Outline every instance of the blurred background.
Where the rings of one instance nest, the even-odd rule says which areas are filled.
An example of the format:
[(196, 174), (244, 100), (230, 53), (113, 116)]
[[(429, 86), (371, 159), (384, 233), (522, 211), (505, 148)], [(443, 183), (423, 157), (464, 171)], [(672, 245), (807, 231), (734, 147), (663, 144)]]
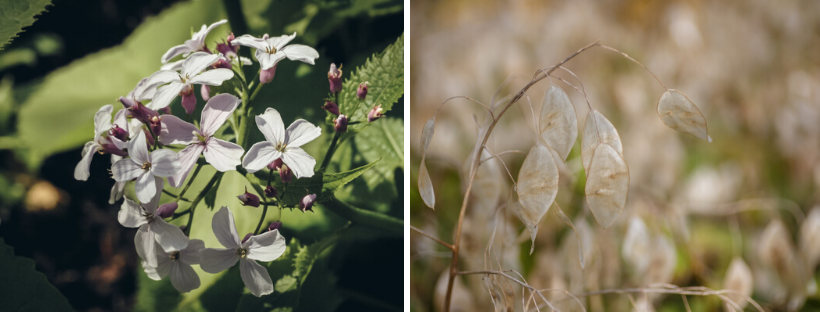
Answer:
[[(713, 144), (667, 128), (657, 116), (656, 104), (664, 90), (644, 69), (619, 55), (600, 48), (591, 49), (564, 65), (579, 76), (591, 105), (609, 119), (619, 131), (631, 177), (626, 208), (616, 223), (606, 231), (596, 223), (583, 199), (584, 172), (580, 162), (580, 137), (567, 162), (556, 201), (574, 222), (583, 243), (586, 270), (580, 270), (576, 237), (552, 210), (541, 220), (534, 254), (528, 255), (531, 243), (524, 225), (510, 212), (495, 210), (506, 203), (512, 182), (500, 162), (487, 162), (479, 171), (465, 221), (459, 270), (486, 269), (485, 248), (495, 232), (492, 262), (517, 271), (535, 288), (564, 289), (575, 294), (603, 289), (641, 287), (656, 283), (747, 291), (766, 311), (820, 310), (816, 286), (820, 192), (820, 1), (657, 1), (635, 0), (593, 1), (443, 1), (421, 0), (411, 2), (411, 224), (451, 243), (464, 188), (468, 157), (477, 137), (477, 125), (487, 119), (486, 110), (466, 100), (453, 100), (437, 115), (435, 133), (426, 155), (436, 196), (436, 210), (425, 207), (417, 190), (421, 128), (446, 98), (466, 95), (488, 105), (497, 89), (500, 98), (519, 91), (538, 69), (554, 65), (578, 49), (597, 40), (626, 53), (646, 65), (668, 87), (682, 91), (700, 108), (707, 120)], [(439, 311), (443, 302), (451, 252), (428, 239), (411, 233), (411, 305), (413, 311)], [(510, 150), (528, 151), (534, 143), (534, 123), (526, 97), (504, 115), (489, 140), (488, 147), (495, 152)], [(687, 311), (680, 295), (650, 295), (637, 294), (580, 297), (587, 309), (595, 311)], [(458, 277), (452, 305), (458, 311), (491, 310), (491, 297), (480, 276)], [(687, 302), (692, 311), (719, 311), (725, 308), (716, 296), (689, 296)], [(574, 101), (580, 133), (589, 110), (581, 93), (553, 78)], [(537, 117), (548, 81), (544, 81), (527, 92)], [(580, 310), (577, 304), (559, 291), (546, 294), (564, 311)], [(516, 178), (524, 155), (508, 154), (501, 157)], [(513, 284), (515, 311), (522, 311), (521, 288)], [(729, 271), (733, 259), (742, 259), (743, 265)], [(577, 85), (572, 75), (556, 73)]]
[[(108, 175), (109, 156), (94, 156), (89, 181), (82, 182), (74, 180), (72, 171), (81, 158), (82, 144), (92, 138), (94, 112), (107, 103), (119, 109), (117, 97), (130, 91), (140, 79), (159, 69), (161, 55), (171, 46), (183, 43), (199, 27), (227, 17), (222, 2), (211, 0), (193, 1), (158, 0), (142, 1), (97, 0), (80, 1), (54, 0), (45, 13), (0, 52), (0, 238), (17, 256), (33, 259), (36, 267), (77, 311), (173, 310), (181, 298), (167, 283), (152, 282), (143, 274), (133, 245), (135, 229), (123, 228), (116, 220), (121, 201), (112, 205), (107, 202), (113, 181)], [(321, 56), (313, 66), (296, 62), (282, 62), (272, 83), (260, 92), (257, 110), (276, 105), (287, 124), (298, 116), (322, 126), (326, 114), (319, 108), (328, 92), (327, 71), (331, 62), (344, 64), (345, 78), (373, 54), (381, 52), (403, 34), (403, 2), (390, 0), (364, 1), (320, 1), (270, 0), (241, 2), (252, 35), (298, 33), (296, 42), (317, 48)], [(303, 289), (300, 310), (396, 310), (402, 308), (402, 238), (360, 231), (341, 238), (331, 254), (319, 263), (306, 283), (313, 287)], [(374, 170), (337, 193), (337, 197), (359, 207), (403, 218), (403, 161), (385, 158)], [(283, 235), (309, 245), (341, 228), (347, 221), (320, 208), (314, 215), (286, 211)], [(366, 157), (354, 156), (354, 141), (348, 140), (330, 166), (335, 172), (342, 166), (360, 166), (369, 162)], [(403, 129), (403, 105), (398, 105), (382, 119), (394, 128)], [(213, 31), (206, 42), (211, 48), (230, 31), (225, 25)], [(333, 134), (322, 136), (309, 152), (320, 157)], [(189, 310), (221, 310), (206, 303), (185, 307)], [(210, 296), (235, 305), (237, 298)], [(354, 196), (373, 192), (375, 186), (381, 191), (370, 197)], [(234, 203), (236, 194), (227, 193), (224, 200)], [(10, 249), (3, 247), (0, 256), (9, 256)], [(348, 153), (345, 165), (337, 161)], [(256, 133), (252, 140), (261, 140), (261, 134)]]

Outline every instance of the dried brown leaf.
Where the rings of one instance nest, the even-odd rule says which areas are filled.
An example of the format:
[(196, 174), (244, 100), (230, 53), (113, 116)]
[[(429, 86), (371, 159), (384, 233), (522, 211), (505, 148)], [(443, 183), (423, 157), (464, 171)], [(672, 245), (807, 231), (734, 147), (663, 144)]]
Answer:
[(693, 135), (694, 136), (712, 142), (711, 138), (708, 134), (706, 119), (694, 103), (683, 94), (678, 91), (673, 89), (668, 89), (661, 97), (657, 106), (658, 114), (663, 122), (669, 127), (675, 130)]
[(552, 153), (549, 147), (539, 144), (532, 147), (524, 161), (519, 172), (517, 190), (521, 209), (514, 208), (513, 210), (526, 225), (530, 229), (533, 242), (534, 243), (537, 225), (552, 204), (557, 194), (559, 178), (558, 169)]
[(577, 119), (574, 106), (565, 92), (558, 86), (552, 85), (545, 93), (541, 109), (539, 125), (540, 134), (544, 141), (560, 155), (562, 161), (566, 159), (570, 152), (578, 136), (577, 123)]
[(582, 140), (582, 148), (581, 152), (583, 165), (588, 176), (593, 155), (599, 144), (608, 144), (623, 158), (623, 149), (620, 138), (617, 131), (610, 121), (604, 117), (601, 113), (596, 110), (592, 110), (587, 115), (584, 128)]
[(591, 163), (585, 187), (586, 200), (593, 214), (600, 225), (606, 228), (613, 224), (620, 215), (624, 208), (626, 201), (628, 191), (629, 179), (629, 170), (624, 160), (614, 148), (607, 144), (600, 144), (595, 150)]

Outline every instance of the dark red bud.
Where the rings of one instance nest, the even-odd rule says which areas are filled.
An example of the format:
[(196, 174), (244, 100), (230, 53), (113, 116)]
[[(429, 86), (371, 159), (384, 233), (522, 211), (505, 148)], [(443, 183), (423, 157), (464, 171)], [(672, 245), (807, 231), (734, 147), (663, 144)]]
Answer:
[(167, 203), (160, 206), (157, 210), (155, 215), (158, 216), (163, 219), (167, 218), (172, 217), (174, 213), (178, 207), (178, 203), (172, 202), (174, 203)]
[(268, 83), (272, 81), (275, 75), (277, 64), (272, 67), (268, 69), (262, 70), (260, 71), (259, 78), (261, 84), (263, 84)]
[(380, 105), (375, 105), (368, 113), (368, 122), (372, 122), (379, 118), (383, 116), (383, 110)]
[(246, 187), (245, 189), (245, 193), (238, 196), (237, 197), (241, 202), (243, 206), (246, 206), (259, 207), (260, 203), (260, 198), (256, 195), (248, 192)]
[(316, 199), (317, 195), (315, 194), (308, 194), (300, 200), (299, 204), (299, 208), (304, 212), (309, 210), (313, 213), (312, 207)]
[(342, 87), (342, 80), (341, 78), (342, 74), (341, 65), (337, 68), (335, 64), (336, 63), (332, 63), (329, 70), (328, 75), (329, 82), (330, 88), (331, 93), (335, 94), (341, 91)]
[(272, 186), (268, 185), (264, 191), (266, 197), (271, 198), (273, 198), (277, 196), (278, 195), (278, 191)]
[(187, 114), (191, 114), (193, 113), (196, 106), (196, 98), (194, 94), (193, 93), (193, 89), (194, 88), (190, 87), (188, 89), (184, 90), (181, 92), (182, 98), (181, 103)]
[(109, 135), (115, 137), (120, 140), (124, 142), (128, 140), (128, 132), (124, 129), (119, 127), (118, 125), (114, 124), (112, 128), (109, 131)]
[(334, 130), (337, 132), (345, 132), (347, 129), (348, 122), (348, 118), (344, 115), (339, 115), (339, 117), (335, 119), (334, 120), (335, 125), (334, 126)]
[(282, 222), (278, 221), (273, 221), (275, 222), (271, 222), (268, 228), (268, 231), (277, 230), (281, 228), (282, 226)]
[(288, 183), (292, 182), (293, 178), (293, 174), (291, 170), (286, 164), (282, 164), (282, 165), (279, 170), (280, 177), (283, 183)]
[(250, 237), (254, 236), (252, 234), (254, 233), (247, 233), (249, 234), (245, 234), (247, 235), (243, 238), (242, 243), (243, 245)]
[(270, 170), (279, 170), (283, 164), (283, 160), (282, 162), (281, 158), (277, 158), (277, 159), (270, 163), (267, 167)]
[(210, 90), (209, 86), (205, 85), (202, 85), (200, 91), (201, 89), (201, 96), (203, 100), (207, 102), (210, 98)]
[(363, 82), (358, 86), (357, 93), (357, 97), (359, 100), (363, 100), (365, 99), (368, 92), (368, 82)]
[(325, 110), (329, 112), (334, 115), (338, 116), (340, 114), (338, 105), (337, 104), (332, 102), (333, 101), (326, 101), (326, 103), (321, 107)]

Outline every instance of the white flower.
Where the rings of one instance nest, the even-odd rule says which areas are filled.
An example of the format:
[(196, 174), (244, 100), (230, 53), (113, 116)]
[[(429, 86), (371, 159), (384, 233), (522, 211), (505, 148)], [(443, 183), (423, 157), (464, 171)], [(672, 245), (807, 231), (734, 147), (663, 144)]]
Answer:
[(199, 51), (208, 51), (205, 44), (205, 40), (209, 32), (218, 26), (225, 24), (228, 21), (224, 19), (209, 25), (211, 26), (202, 25), (200, 31), (194, 33), (191, 39), (186, 40), (184, 44), (175, 46), (170, 49), (162, 56), (161, 60), (163, 64), (167, 63), (172, 58), (181, 54), (185, 57), (189, 54)]
[(267, 269), (255, 261), (269, 262), (277, 259), (286, 251), (286, 240), (276, 229), (256, 236), (250, 236), (241, 242), (237, 231), (231, 211), (226, 207), (222, 207), (214, 216), (212, 222), (213, 231), (219, 241), (226, 249), (206, 248), (202, 250), (200, 267), (207, 273), (217, 273), (232, 267), (239, 260), (241, 277), (244, 283), (253, 295), (259, 297), (273, 292), (273, 284)]
[[(127, 198), (124, 201), (118, 214), (118, 220), (121, 225), (131, 228), (138, 228), (135, 238), (135, 245), (138, 255), (152, 267), (157, 267), (159, 262), (157, 256), (155, 245), (158, 244), (164, 251), (169, 252), (182, 250), (188, 246), (188, 239), (178, 226), (169, 224), (156, 215), (160, 196), (156, 196), (156, 199), (147, 202), (141, 205)], [(157, 192), (161, 191), (161, 179), (157, 177), (159, 187), (155, 188)]]
[(226, 80), (233, 78), (233, 71), (229, 69), (220, 68), (203, 71), (223, 57), (221, 54), (211, 54), (203, 52), (194, 52), (183, 61), (181, 71), (177, 72), (172, 70), (160, 70), (151, 75), (146, 83), (149, 86), (155, 86), (164, 85), (159, 88), (153, 98), (152, 102), (146, 106), (152, 109), (157, 110), (166, 107), (183, 91), (190, 92), (195, 84), (214, 86), (219, 86)]
[(265, 70), (274, 67), (278, 62), (286, 57), (291, 60), (301, 61), (313, 65), (315, 59), (319, 57), (318, 52), (311, 47), (298, 44), (287, 45), (296, 35), (295, 31), (291, 36), (283, 35), (279, 37), (270, 37), (266, 34), (261, 38), (253, 37), (249, 35), (245, 35), (238, 37), (231, 42), (232, 45), (239, 45), (256, 48), (255, 57), (259, 62), (262, 70)]
[(184, 249), (178, 250), (164, 251), (158, 244), (155, 249), (157, 257), (157, 266), (152, 266), (146, 262), (143, 262), (143, 266), (148, 277), (157, 281), (169, 275), (172, 284), (179, 292), (186, 293), (198, 288), (201, 284), (199, 277), (191, 265), (200, 263), (200, 252), (205, 246), (203, 241), (198, 239), (192, 239)]
[(321, 128), (301, 118), (295, 121), (285, 130), (280, 114), (274, 108), (268, 108), (264, 113), (255, 117), (258, 128), (264, 135), (267, 141), (256, 143), (249, 149), (242, 162), (243, 167), (252, 173), (262, 169), (275, 160), (280, 158), (294, 173), (297, 178), (313, 176), (316, 160), (299, 147), (321, 136)]
[(114, 179), (119, 182), (124, 182), (133, 179), (137, 179), (135, 187), (137, 198), (142, 202), (149, 202), (159, 193), (156, 189), (162, 190), (162, 179), (155, 179), (155, 177), (169, 177), (175, 175), (180, 168), (180, 162), (176, 153), (166, 149), (159, 149), (149, 153), (144, 132), (139, 132), (136, 137), (128, 142), (128, 153), (130, 158), (120, 160), (113, 164), (111, 170)]
[[(89, 170), (91, 161), (94, 154), (98, 151), (122, 156), (127, 154), (122, 150), (126, 148), (126, 142), (108, 133), (113, 127), (111, 120), (111, 114), (113, 110), (113, 106), (109, 104), (104, 106), (95, 114), (94, 121), (95, 126), (94, 139), (86, 143), (82, 151), (82, 158), (75, 168), (74, 175), (75, 179), (82, 181), (87, 180), (90, 174)], [(120, 109), (115, 116), (115, 122), (120, 123), (120, 120), (125, 120), (125, 110)], [(118, 126), (127, 126), (123, 124)]]
[(194, 125), (184, 121), (173, 115), (164, 115), (162, 121), (162, 128), (158, 138), (164, 145), (177, 144), (190, 144), (178, 153), (182, 168), (173, 176), (168, 178), (169, 184), (175, 187), (181, 186), (200, 155), (204, 153), (205, 160), (218, 170), (222, 172), (235, 169), (237, 165), (241, 164), (241, 157), (244, 153), (244, 149), (236, 144), (212, 137), (215, 133), (231, 115), (241, 101), (240, 99), (230, 94), (219, 94), (208, 101), (202, 111), (201, 115), (200, 130)]

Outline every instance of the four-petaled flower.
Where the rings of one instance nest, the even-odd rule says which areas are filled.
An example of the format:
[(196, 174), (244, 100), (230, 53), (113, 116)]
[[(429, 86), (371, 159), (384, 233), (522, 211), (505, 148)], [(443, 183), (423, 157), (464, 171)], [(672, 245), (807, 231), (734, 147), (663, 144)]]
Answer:
[[(188, 246), (188, 239), (180, 228), (164, 221), (161, 217), (156, 215), (160, 195), (155, 199), (147, 202), (141, 205), (127, 198), (124, 201), (118, 214), (118, 220), (121, 225), (131, 228), (138, 228), (135, 238), (135, 244), (138, 255), (151, 267), (157, 267), (159, 262), (158, 256), (155, 246), (158, 243), (162, 250), (169, 252), (182, 250)], [(159, 187), (155, 188), (155, 191), (161, 191), (161, 181), (158, 182)]]
[(286, 251), (286, 240), (276, 229), (254, 236), (247, 237), (241, 241), (235, 226), (233, 215), (227, 207), (223, 207), (213, 216), (212, 225), (215, 236), (226, 249), (206, 248), (202, 250), (200, 267), (207, 273), (217, 273), (225, 270), (235, 265), (238, 260), (240, 264), (240, 272), (243, 282), (253, 295), (259, 297), (273, 292), (273, 284), (267, 269), (255, 261), (269, 262), (278, 258)]
[(185, 41), (184, 44), (175, 46), (171, 48), (162, 56), (161, 61), (164, 64), (174, 57), (181, 54), (185, 57), (187, 55), (198, 51), (209, 52), (205, 44), (205, 40), (209, 32), (218, 26), (225, 24), (228, 21), (224, 19), (209, 25), (211, 26), (202, 25), (200, 31), (194, 33), (191, 39)]
[(233, 71), (229, 69), (220, 68), (203, 71), (223, 57), (221, 54), (211, 54), (203, 52), (194, 52), (184, 61), (180, 72), (169, 70), (160, 70), (151, 75), (148, 79), (147, 84), (151, 86), (160, 86), (148, 107), (155, 110), (163, 108), (169, 105), (176, 97), (182, 93), (189, 93), (193, 92), (193, 84), (207, 85), (212, 86), (219, 86), (225, 81), (233, 78)]
[(158, 281), (165, 277), (170, 275), (170, 279), (173, 286), (180, 292), (185, 293), (198, 288), (201, 283), (197, 274), (191, 266), (191, 265), (200, 263), (200, 252), (205, 246), (203, 241), (198, 239), (193, 239), (188, 242), (187, 247), (180, 250), (171, 250), (167, 252), (158, 245), (155, 249), (157, 258), (157, 266), (152, 266), (146, 262), (142, 262), (146, 274), (150, 278)]
[(169, 178), (169, 184), (174, 187), (180, 187), (201, 154), (205, 155), (205, 160), (216, 169), (222, 172), (236, 169), (237, 165), (241, 164), (241, 159), (244, 149), (236, 144), (212, 137), (216, 132), (232, 114), (241, 100), (230, 94), (219, 94), (208, 101), (202, 111), (199, 129), (194, 125), (184, 121), (173, 115), (164, 115), (162, 121), (162, 128), (158, 138), (163, 145), (176, 144), (191, 144), (179, 152), (181, 168), (177, 173)]
[(295, 44), (287, 45), (291, 40), (295, 38), (296, 32), (291, 35), (284, 35), (277, 37), (269, 37), (266, 33), (262, 38), (258, 38), (248, 35), (244, 35), (236, 38), (230, 43), (233, 45), (240, 45), (255, 48), (255, 58), (259, 61), (262, 71), (274, 67), (278, 62), (286, 57), (291, 60), (300, 61), (314, 65), (314, 60), (319, 57), (318, 52), (311, 47), (305, 45)]
[(140, 132), (136, 137), (128, 142), (128, 154), (130, 158), (122, 159), (113, 164), (111, 169), (113, 177), (116, 181), (121, 182), (128, 181), (136, 178), (135, 191), (138, 199), (142, 202), (149, 202), (158, 194), (157, 187), (161, 190), (163, 182), (160, 177), (170, 177), (177, 173), (180, 169), (180, 162), (176, 153), (167, 149), (159, 149), (149, 153), (144, 132)]
[(316, 163), (315, 159), (299, 147), (321, 136), (321, 128), (301, 118), (295, 121), (285, 130), (280, 114), (274, 108), (268, 108), (264, 113), (255, 117), (256, 122), (258, 127), (265, 137), (266, 141), (256, 143), (249, 149), (242, 162), (243, 167), (252, 173), (262, 169), (275, 160), (281, 157), (282, 161), (291, 169), (297, 178), (313, 176), (313, 169)]
[[(75, 168), (74, 175), (76, 180), (85, 181), (89, 176), (90, 163), (95, 152), (104, 153), (109, 153), (113, 155), (123, 156), (128, 154), (123, 150), (128, 146), (126, 142), (114, 135), (110, 135), (109, 131), (113, 128), (111, 117), (113, 106), (109, 104), (102, 107), (95, 115), (94, 122), (95, 126), (94, 139), (86, 143), (82, 151), (82, 158)], [(119, 110), (115, 117), (115, 122), (118, 127), (127, 127), (124, 110)]]

